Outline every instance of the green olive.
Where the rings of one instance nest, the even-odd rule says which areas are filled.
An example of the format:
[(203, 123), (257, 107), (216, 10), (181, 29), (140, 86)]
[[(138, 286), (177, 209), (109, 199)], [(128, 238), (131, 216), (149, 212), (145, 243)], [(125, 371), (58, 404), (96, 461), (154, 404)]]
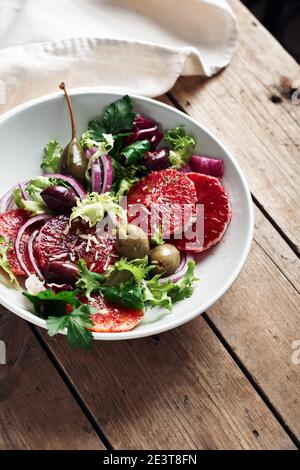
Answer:
[(167, 276), (174, 274), (180, 265), (181, 259), (180, 253), (176, 247), (170, 244), (164, 244), (156, 247), (151, 250), (150, 255), (150, 260), (151, 264), (155, 266), (152, 272), (156, 274), (163, 274)]
[(105, 286), (111, 287), (115, 287), (120, 285), (121, 283), (125, 283), (131, 280), (133, 277), (131, 272), (127, 270), (121, 270), (119, 271), (112, 271), (105, 283)]
[(142, 229), (137, 226), (132, 224), (122, 225), (117, 231), (117, 246), (118, 252), (120, 256), (125, 257), (129, 260), (139, 259), (143, 258), (147, 255), (149, 255), (150, 250), (150, 246), (148, 238), (146, 234)]

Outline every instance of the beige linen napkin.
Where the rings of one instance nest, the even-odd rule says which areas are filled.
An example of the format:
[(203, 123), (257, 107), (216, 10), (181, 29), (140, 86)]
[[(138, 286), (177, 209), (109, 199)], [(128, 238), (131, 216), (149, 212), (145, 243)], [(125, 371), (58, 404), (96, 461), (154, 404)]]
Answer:
[(230, 62), (235, 46), (237, 35), (236, 19), (226, 0), (4, 0), (0, 0), (0, 113), (26, 100), (57, 90), (58, 83), (63, 80), (71, 87), (92, 86), (105, 86), (110, 88), (153, 97), (164, 93), (172, 87), (179, 75), (213, 75)]

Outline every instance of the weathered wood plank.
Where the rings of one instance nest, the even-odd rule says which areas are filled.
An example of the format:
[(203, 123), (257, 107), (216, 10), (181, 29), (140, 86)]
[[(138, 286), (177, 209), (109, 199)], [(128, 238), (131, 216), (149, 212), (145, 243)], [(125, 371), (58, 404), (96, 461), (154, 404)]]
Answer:
[[(293, 364), (291, 359), (293, 351), (292, 346), (293, 341), (300, 339), (300, 301), (298, 293), (300, 285), (300, 264), (299, 259), (257, 207), (255, 209), (255, 217), (254, 244), (245, 268), (238, 280), (227, 294), (208, 312), (210, 318), (228, 343), (267, 395), (270, 401), (279, 412), (292, 430), (300, 438), (300, 381), (299, 366)], [(168, 104), (168, 99), (159, 98)]]
[(0, 339), (6, 343), (6, 364), (0, 366), (0, 450), (51, 449), (104, 449), (103, 445), (52, 365), (25, 322), (1, 307), (0, 314)]
[(293, 342), (300, 339), (300, 296), (285, 276), (265, 254), (255, 241), (245, 268), (231, 290), (216, 304), (208, 312), (210, 318), (242, 362), (263, 390), (271, 402), (294, 433), (300, 440), (300, 365), (292, 363)]
[(54, 353), (79, 391), (114, 447), (120, 449), (128, 448), (133, 449), (268, 449), (272, 448), (281, 449), (294, 447), (289, 438), (210, 329), (203, 317), (199, 318), (181, 328), (156, 337), (124, 342), (96, 342), (93, 352), (88, 354), (80, 351), (71, 354), (63, 337), (47, 338), (45, 332), (43, 335)]
[(265, 252), (279, 268), (297, 290), (300, 291), (300, 262), (297, 256), (279, 234), (271, 225), (269, 221), (265, 218), (259, 209), (255, 206), (255, 226), (254, 237), (256, 241)]
[[(288, 96), (292, 81), (300, 78), (300, 67), (238, 0), (232, 0), (231, 3), (237, 15), (240, 27), (238, 47), (231, 64), (226, 70), (209, 80), (202, 80), (196, 77), (181, 78), (170, 93), (185, 111), (212, 130), (228, 147), (240, 163), (248, 179), (252, 192), (293, 243), (299, 249), (300, 244), (299, 201), (300, 195), (297, 177), (300, 171), (300, 105), (294, 105)], [(278, 96), (279, 103), (272, 102), (272, 95)]]

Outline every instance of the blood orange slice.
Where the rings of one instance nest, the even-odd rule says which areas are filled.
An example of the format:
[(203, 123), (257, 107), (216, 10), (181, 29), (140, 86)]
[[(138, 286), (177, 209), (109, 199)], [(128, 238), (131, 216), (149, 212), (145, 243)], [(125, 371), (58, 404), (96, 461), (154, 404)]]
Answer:
[(81, 258), (85, 259), (88, 267), (92, 271), (100, 273), (107, 269), (115, 260), (118, 257), (116, 249), (116, 240), (112, 235), (104, 233), (100, 235), (96, 235), (95, 231), (85, 231), (81, 232), (77, 229), (69, 229), (69, 221), (68, 217), (61, 215), (50, 220), (42, 227), (36, 239), (34, 250), (37, 262), (39, 267), (44, 271), (50, 261), (71, 261), (75, 263)]
[(91, 305), (94, 308), (98, 310), (90, 316), (94, 325), (90, 329), (95, 332), (124, 332), (133, 329), (141, 320), (143, 316), (143, 310), (134, 310), (114, 305), (105, 299), (100, 295), (95, 295)]
[(176, 232), (181, 231), (183, 226), (186, 222), (183, 214), (190, 214), (191, 218), (193, 208), (197, 200), (195, 187), (192, 181), (184, 174), (172, 169), (168, 169), (160, 171), (154, 172), (142, 179), (132, 187), (128, 195), (128, 222), (135, 223), (145, 230), (149, 235), (153, 235), (158, 226), (162, 227), (163, 237), (167, 238)]
[[(12, 271), (15, 275), (19, 276), (25, 275), (25, 273), (21, 267), (16, 256), (14, 248), (14, 244), (19, 230), (25, 223), (29, 219), (30, 215), (28, 212), (22, 209), (14, 209), (1, 214), (0, 215), (0, 234), (5, 240), (7, 244), (11, 244), (13, 246), (8, 249), (7, 255), (9, 264)], [(33, 272), (33, 268), (31, 263), (29, 257), (27, 246), (28, 240), (31, 232), (29, 230), (25, 231), (21, 240), (20, 247), (20, 252), (27, 267), (28, 267), (29, 271)]]
[[(190, 248), (192, 242), (188, 241), (184, 238), (181, 240), (175, 240), (173, 243), (182, 251), (188, 251), (198, 253), (206, 250), (219, 242), (223, 236), (231, 219), (231, 209), (228, 197), (224, 188), (221, 184), (218, 178), (198, 173), (188, 173), (186, 174), (194, 184), (197, 195), (197, 202), (204, 205), (204, 239), (202, 244), (192, 243), (194, 248)], [(196, 230), (195, 224), (193, 225), (194, 233)]]

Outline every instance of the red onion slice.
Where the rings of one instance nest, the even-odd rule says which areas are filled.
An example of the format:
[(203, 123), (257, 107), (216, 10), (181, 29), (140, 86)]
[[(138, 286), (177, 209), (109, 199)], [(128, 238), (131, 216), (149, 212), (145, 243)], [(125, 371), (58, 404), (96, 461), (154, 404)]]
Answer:
[(102, 193), (105, 193), (109, 191), (112, 183), (113, 173), (113, 169), (112, 164), (110, 159), (108, 155), (104, 155), (100, 157), (102, 162), (103, 168), (103, 178)]
[(181, 262), (179, 267), (176, 272), (172, 275), (165, 277), (163, 277), (159, 278), (159, 283), (163, 284), (162, 283), (170, 281), (174, 283), (178, 281), (184, 276), (187, 271), (188, 267), (188, 262), (194, 259), (191, 255), (181, 254)]
[(78, 196), (82, 198), (86, 196), (86, 192), (82, 185), (79, 183), (73, 178), (62, 174), (45, 174), (44, 176), (46, 177), (60, 179), (60, 180), (68, 182), (73, 189), (75, 190), (78, 195)]
[(100, 193), (101, 191), (101, 168), (99, 159), (97, 157), (92, 163), (92, 191), (95, 192)]
[(194, 155), (189, 159), (189, 164), (193, 171), (204, 174), (212, 176), (219, 178), (222, 178), (224, 174), (224, 161), (221, 159), (216, 159), (199, 155)]
[[(13, 191), (18, 188), (19, 188), (19, 184), (14, 186), (8, 191), (0, 198), (0, 213), (1, 213), (5, 212), (13, 207), (14, 202)], [(25, 187), (25, 185), (31, 180), (28, 180), (21, 183), (20, 184)]]
[(22, 257), (22, 255), (20, 251), (20, 243), (23, 235), (26, 229), (31, 225), (37, 222), (51, 218), (51, 215), (42, 214), (31, 218), (24, 224), (22, 226), (19, 230), (16, 239), (15, 244), (15, 248), (16, 256), (20, 265), (26, 274), (30, 277), (31, 273), (28, 269)]
[(30, 236), (29, 240), (28, 241), (28, 248), (29, 258), (33, 267), (35, 272), (40, 279), (40, 280), (44, 280), (44, 277), (40, 271), (38, 267), (34, 256), (33, 249), (33, 245), (34, 241), (37, 236), (39, 232), (39, 230), (35, 230)]
[(19, 189), (20, 189), (22, 194), (22, 198), (25, 200), (29, 200), (30, 199), (27, 192), (26, 188), (26, 184), (24, 183), (19, 183)]
[(96, 153), (97, 149), (97, 147), (91, 147), (91, 148), (86, 150), (85, 154), (88, 160), (90, 160), (92, 156)]

